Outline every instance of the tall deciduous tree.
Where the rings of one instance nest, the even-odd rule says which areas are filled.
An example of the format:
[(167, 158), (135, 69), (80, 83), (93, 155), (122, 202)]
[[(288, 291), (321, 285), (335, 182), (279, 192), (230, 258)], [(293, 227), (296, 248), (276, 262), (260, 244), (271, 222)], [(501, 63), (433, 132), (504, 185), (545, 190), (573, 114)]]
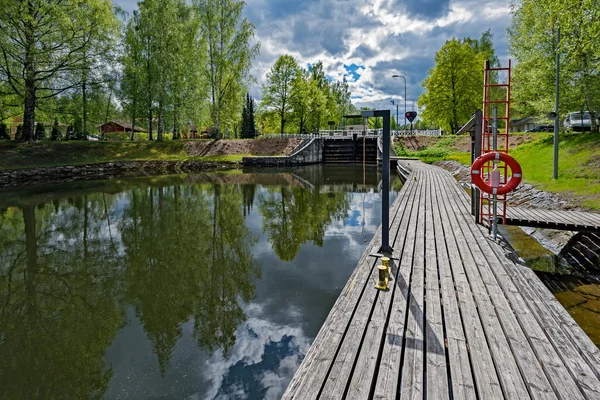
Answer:
[(454, 38), (445, 43), (435, 56), (435, 67), (429, 71), (429, 76), (421, 83), (425, 90), (418, 100), (418, 105), (425, 108), (421, 115), (425, 121), (434, 123), (449, 131), (453, 134), (457, 132), (459, 125), (467, 121), (475, 110), (481, 106), (483, 85), (483, 69), (484, 53), (479, 51), (468, 41), (460, 41)]
[(0, 75), (5, 82), (9, 94), (17, 95), (24, 104), (23, 133), (25, 140), (35, 141), (34, 129), (36, 108), (41, 100), (53, 97), (76, 86), (69, 78), (69, 74), (78, 69), (89, 54), (86, 50), (91, 49), (90, 32), (98, 32), (109, 29), (116, 23), (110, 0), (79, 0), (39, 1), (2, 1), (0, 9)]
[[(600, 41), (600, 2), (596, 0), (517, 0), (512, 3), (512, 19), (508, 34), (511, 54), (518, 61), (513, 71), (513, 96), (515, 105), (522, 116), (535, 115), (542, 115), (554, 109), (555, 77), (555, 64), (556, 54), (560, 55), (561, 61), (560, 83), (561, 99), (560, 107), (563, 112), (585, 110), (596, 112), (600, 109), (600, 49), (598, 45)], [(560, 28), (560, 43), (556, 40)]]
[(290, 98), (292, 94), (293, 85), (293, 81), (297, 74), (298, 69), (298, 65), (293, 56), (285, 54), (279, 57), (271, 69), (267, 74), (267, 81), (262, 88), (263, 97), (262, 102), (264, 107), (271, 107), (278, 111), (281, 121), (281, 133), (285, 133), (286, 114), (291, 111), (291, 105)]
[(237, 0), (194, 0), (194, 4), (200, 18), (200, 34), (207, 40), (207, 53), (204, 73), (207, 79), (210, 90), (210, 114), (213, 125), (218, 135), (224, 127), (238, 121), (239, 109), (247, 86), (251, 79), (250, 70), (252, 61), (258, 55), (260, 44), (252, 42), (254, 36), (255, 26), (246, 18), (242, 18), (245, 2)]

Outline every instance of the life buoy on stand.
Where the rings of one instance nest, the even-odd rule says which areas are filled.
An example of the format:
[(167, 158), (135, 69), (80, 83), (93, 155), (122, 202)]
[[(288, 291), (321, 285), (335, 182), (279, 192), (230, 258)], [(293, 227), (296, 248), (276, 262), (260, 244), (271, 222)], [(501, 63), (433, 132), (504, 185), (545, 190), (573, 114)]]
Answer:
[[(490, 152), (478, 157), (473, 164), (471, 168), (471, 175), (472, 181), (479, 189), (488, 194), (503, 195), (515, 190), (519, 185), (522, 179), (522, 169), (517, 160), (505, 153), (497, 152)], [(502, 186), (494, 187), (484, 180), (483, 173), (483, 168), (486, 163), (492, 161), (501, 161), (506, 163), (510, 168), (512, 172), (512, 178)]]

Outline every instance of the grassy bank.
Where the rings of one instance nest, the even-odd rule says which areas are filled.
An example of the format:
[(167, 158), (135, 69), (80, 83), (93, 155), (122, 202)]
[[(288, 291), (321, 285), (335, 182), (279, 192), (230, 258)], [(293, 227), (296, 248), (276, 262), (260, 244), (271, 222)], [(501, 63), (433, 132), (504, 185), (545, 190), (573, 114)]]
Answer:
[(256, 140), (220, 140), (144, 142), (86, 142), (82, 141), (26, 143), (0, 142), (0, 170), (91, 164), (120, 161), (175, 161), (198, 160), (216, 162), (240, 162), (243, 157), (255, 155), (282, 155), (287, 153), (289, 148), (293, 148), (296, 144), (290, 140), (282, 139), (258, 139)]
[[(600, 210), (600, 135), (589, 133), (561, 133), (559, 147), (559, 179), (553, 180), (553, 133), (526, 134), (515, 133), (510, 135), (511, 153), (519, 162), (523, 169), (524, 181), (533, 185), (541, 190), (558, 193), (570, 198), (573, 202), (584, 207)], [(469, 150), (470, 137), (449, 137), (439, 138), (428, 138), (416, 144), (405, 141), (395, 144), (397, 154), (420, 158), (424, 162), (431, 163), (437, 161), (452, 160), (460, 162), (465, 165), (470, 165), (471, 157)]]
[(600, 135), (589, 133), (565, 133), (560, 135), (559, 148), (559, 176), (557, 180), (552, 179), (553, 175), (553, 134), (547, 134), (535, 141), (521, 145), (510, 153), (519, 161), (523, 169), (524, 180), (542, 190), (570, 195), (575, 202), (585, 207), (600, 210)]

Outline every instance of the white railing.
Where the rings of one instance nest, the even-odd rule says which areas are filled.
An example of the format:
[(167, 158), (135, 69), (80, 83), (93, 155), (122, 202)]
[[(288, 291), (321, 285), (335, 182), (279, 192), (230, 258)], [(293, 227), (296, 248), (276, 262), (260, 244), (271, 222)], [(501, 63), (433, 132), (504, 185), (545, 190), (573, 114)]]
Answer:
[[(354, 130), (321, 130), (319, 133), (305, 134), (284, 133), (272, 134), (263, 134), (262, 137), (271, 138), (295, 138), (308, 139), (316, 137), (352, 137), (353, 134), (357, 134), (361, 137), (364, 136), (364, 131)], [(434, 129), (430, 130), (392, 130), (391, 135), (396, 137), (401, 136), (442, 136), (442, 132), (441, 129)], [(371, 137), (382, 136), (383, 132), (383, 129), (368, 129), (366, 132), (366, 136)]]

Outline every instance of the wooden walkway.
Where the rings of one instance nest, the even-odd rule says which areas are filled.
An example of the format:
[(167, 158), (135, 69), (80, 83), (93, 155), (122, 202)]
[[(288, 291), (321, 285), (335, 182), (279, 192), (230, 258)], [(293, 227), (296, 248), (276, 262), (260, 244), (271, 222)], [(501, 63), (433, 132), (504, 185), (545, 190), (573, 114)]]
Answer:
[(600, 232), (600, 214), (574, 211), (552, 211), (532, 208), (510, 207), (507, 208), (507, 225), (512, 225), (541, 228), (576, 231), (595, 232)]
[[(494, 242), (487, 236), (487, 228), (473, 224), (469, 199), (450, 174), (439, 168), (411, 161), (412, 172), (390, 211), (390, 240), (394, 249), (393, 276), (388, 292), (374, 289), (380, 258), (371, 254), (371, 247), (363, 255), (284, 395), (284, 399), (530, 399), (600, 399), (600, 351), (530, 269), (520, 263), (504, 242)], [(378, 248), (380, 230), (372, 240), (373, 247)]]

